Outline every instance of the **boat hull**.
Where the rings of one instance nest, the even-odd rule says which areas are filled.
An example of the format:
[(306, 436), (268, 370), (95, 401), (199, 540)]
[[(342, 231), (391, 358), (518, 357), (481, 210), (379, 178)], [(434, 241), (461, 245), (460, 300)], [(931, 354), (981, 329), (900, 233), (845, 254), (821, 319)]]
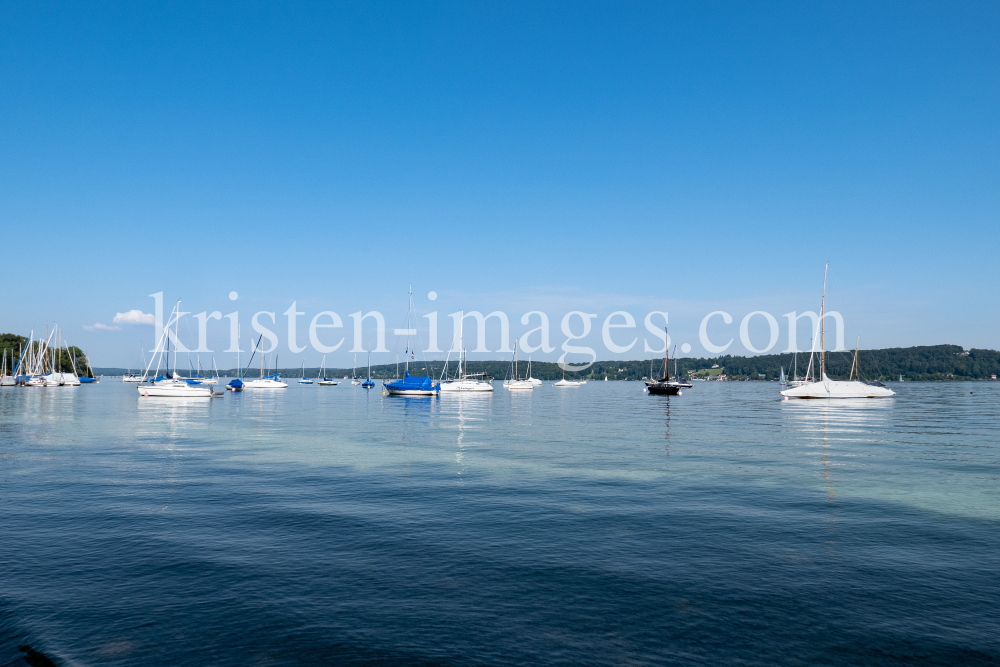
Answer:
[(169, 385), (164, 386), (156, 385), (140, 385), (137, 389), (140, 396), (147, 397), (176, 397), (211, 398), (213, 392), (210, 388), (189, 385), (185, 384)]
[(244, 389), (283, 389), (288, 387), (288, 384), (284, 382), (266, 379), (261, 380), (244, 380), (243, 385)]
[(437, 394), (437, 390), (402, 389), (389, 388), (387, 384), (386, 390), (389, 395), (404, 396), (433, 396)]
[(407, 372), (402, 379), (387, 383), (384, 386), (386, 391), (389, 395), (406, 396), (422, 396), (437, 395), (439, 391), (439, 384), (435, 384), (428, 376), (412, 376)]
[(674, 383), (670, 382), (648, 382), (646, 386), (649, 394), (654, 395), (681, 395), (681, 387)]
[(504, 381), (504, 387), (510, 390), (532, 390), (536, 386), (531, 380), (517, 380), (513, 381)]
[(494, 387), (489, 383), (481, 381), (467, 380), (452, 380), (450, 381), (445, 381), (440, 384), (440, 392), (445, 393), (490, 392), (494, 391)]
[(779, 392), (784, 398), (815, 399), (841, 399), (864, 398), (886, 398), (895, 396), (895, 392), (887, 388), (858, 381), (838, 381), (827, 379), (803, 385)]

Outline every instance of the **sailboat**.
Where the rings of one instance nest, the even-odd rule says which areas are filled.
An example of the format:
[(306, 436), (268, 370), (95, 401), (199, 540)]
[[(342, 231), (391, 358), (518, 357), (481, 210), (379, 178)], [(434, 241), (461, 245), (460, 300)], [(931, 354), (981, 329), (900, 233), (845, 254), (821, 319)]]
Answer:
[(280, 373), (277, 372), (264, 376), (264, 366), (265, 362), (264, 357), (262, 353), (261, 368), (260, 372), (261, 376), (259, 379), (244, 381), (243, 388), (258, 389), (283, 389), (288, 387), (288, 384), (280, 380)]
[[(3, 362), (2, 371), (0, 371), (0, 386), (15, 386), (16, 382), (13, 375), (8, 374), (7, 352), (6, 347), (3, 351)], [(13, 364), (13, 350), (11, 350), (11, 364)]]
[[(493, 392), (492, 378), (483, 373), (477, 373), (471, 374), (467, 372), (467, 350), (464, 355), (460, 352), (456, 374), (454, 378), (444, 380), (440, 382), (440, 391), (445, 392)], [(446, 378), (447, 362), (441, 375)]]
[(543, 384), (542, 380), (534, 378), (532, 375), (532, 360), (530, 356), (529, 357), (528, 369), (527, 373), (528, 377), (527, 379), (532, 382), (535, 386), (539, 386)]
[(356, 386), (361, 384), (361, 380), (357, 378), (356, 371), (356, 353), (354, 356), (354, 364), (352, 368), (351, 384)]
[[(93, 376), (93, 370), (89, 360), (89, 353), (85, 352), (85, 363), (87, 374), (83, 375), (79, 375), (78, 379), (82, 385), (83, 384), (98, 383), (100, 379)], [(78, 368), (77, 360), (74, 353), (73, 357), (74, 363), (74, 368)]]
[[(129, 368), (127, 374), (122, 378), (123, 382), (133, 382), (137, 383), (142, 382), (142, 375), (137, 375), (132, 373), (130, 367)], [(144, 357), (144, 353), (141, 342), (140, 344), (140, 351), (142, 359), (142, 367), (145, 368), (146, 366), (146, 362)]]
[[(467, 373), (467, 352), (464, 348), (464, 320), (463, 318), (459, 333), (459, 354), (457, 370), (454, 378), (447, 378), (448, 364), (448, 357), (442, 371), (440, 386), (440, 392), (490, 392), (494, 391), (491, 378), (482, 373), (472, 374)], [(463, 351), (465, 364), (463, 367)]]
[(371, 366), (370, 359), (371, 351), (369, 342), (368, 359), (368, 364), (367, 377), (365, 381), (361, 384), (362, 388), (367, 389), (374, 388), (375, 384), (371, 378)]
[(566, 380), (564, 376), (562, 379), (554, 383), (553, 386), (560, 387), (577, 387), (581, 385), (581, 382), (578, 381)]
[[(411, 333), (416, 331), (410, 328), (411, 324), (412, 301), (412, 287), (409, 294), (409, 299), (407, 315), (407, 323), (405, 331), (407, 336), (406, 359), (404, 378), (383, 384), (385, 390), (389, 395), (412, 396), (420, 396), (437, 395), (440, 388), (440, 383), (434, 383), (429, 376), (411, 376), (408, 371), (409, 360), (412, 355), (409, 346), (409, 338)], [(353, 380), (351, 384), (360, 383)]]
[[(824, 276), (820, 320), (820, 339), (821, 343), (820, 358), (820, 380), (785, 390), (779, 393), (786, 398), (814, 399), (823, 398), (827, 399), (856, 398), (877, 398), (894, 396), (895, 392), (891, 391), (879, 382), (871, 382), (854, 379), (854, 365), (848, 381), (831, 380), (827, 377), (825, 371), (825, 291), (827, 278), (828, 264), (824, 271)], [(811, 354), (809, 370), (807, 376), (811, 375), (813, 360)], [(857, 350), (856, 348), (855, 367), (857, 360)]]
[(518, 351), (519, 339), (515, 339), (514, 350), (510, 369), (508, 372), (508, 378), (503, 381), (503, 386), (510, 390), (521, 390), (532, 389), (536, 386), (532, 380), (528, 378), (522, 378), (518, 377), (517, 353)]
[(673, 381), (676, 386), (683, 388), (693, 388), (693, 386), (689, 380), (682, 380), (678, 372), (678, 357), (676, 353), (677, 349), (676, 343), (674, 346), (675, 355), (674, 364), (674, 377)]
[[(554, 383), (554, 386), (559, 387), (576, 387), (581, 385), (581, 382), (579, 381), (566, 380), (565, 375), (565, 368), (564, 364), (562, 368), (563, 372), (562, 379)], [(529, 375), (530, 377), (530, 370)]]
[(143, 382), (137, 388), (139, 395), (143, 397), (181, 397), (212, 398), (212, 388), (187, 381), (176, 374), (176, 348), (174, 352), (172, 372), (168, 375), (159, 376), (161, 362), (166, 355), (165, 366), (169, 365), (169, 327), (172, 322), (175, 326), (174, 338), (177, 339), (177, 325), (180, 302), (179, 299), (174, 310), (164, 327), (159, 341), (154, 351), (158, 351), (156, 374), (149, 384), (145, 384), (145, 380), (148, 376), (152, 361), (143, 374)]
[[(663, 377), (659, 380), (650, 380), (645, 382), (647, 390), (649, 394), (662, 395), (681, 395), (681, 388), (689, 385), (671, 380), (669, 372), (669, 346), (665, 345), (665, 357), (663, 369)], [(665, 326), (665, 336), (668, 330)], [(664, 340), (670, 340), (666, 336)]]
[(330, 379), (326, 377), (326, 373), (325, 354), (322, 360), (320, 372), (320, 380), (318, 381), (318, 385), (323, 386), (336, 386), (340, 381)]
[(299, 384), (314, 384), (313, 380), (306, 377), (304, 369), (304, 359), (302, 365), (302, 377), (298, 381)]
[[(230, 381), (226, 386), (227, 389), (234, 392), (242, 392), (243, 388), (243, 378), (244, 372), (241, 364), (240, 353), (240, 349), (241, 345), (240, 341), (241, 337), (241, 328), (238, 323), (237, 340), (237, 367), (238, 377)], [(218, 371), (215, 372), (218, 376)], [(214, 356), (213, 358), (213, 365), (214, 363)]]

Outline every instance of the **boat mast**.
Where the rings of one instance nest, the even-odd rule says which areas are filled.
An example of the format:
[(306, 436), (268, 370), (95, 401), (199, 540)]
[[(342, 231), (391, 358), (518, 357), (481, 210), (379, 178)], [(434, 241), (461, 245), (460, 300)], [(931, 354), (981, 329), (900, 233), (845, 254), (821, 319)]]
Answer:
[[(181, 301), (179, 299), (176, 306), (177, 312), (177, 317), (175, 321), (175, 338), (180, 339), (178, 338), (179, 332), (179, 306)], [(175, 346), (174, 354), (173, 367), (172, 375), (176, 376), (176, 366), (177, 346)]]
[(858, 353), (860, 336), (859, 335), (856, 344), (856, 349), (852, 366), (851, 372), (849, 376), (849, 381), (854, 377), (856, 370), (859, 377), (858, 358)]
[(828, 267), (827, 263), (824, 272), (823, 292), (821, 306), (821, 317), (820, 321), (821, 327), (821, 380), (825, 380), (825, 291)]
[(408, 301), (407, 322), (406, 328), (407, 332), (406, 358), (405, 363), (405, 373), (408, 374), (408, 364), (410, 357), (409, 345), (410, 339), (410, 327), (412, 303), (412, 286), (410, 284)]
[(669, 380), (669, 347), (668, 343), (669, 339), (669, 336), (667, 332), (667, 327), (665, 327), (665, 358), (663, 376), (663, 381)]

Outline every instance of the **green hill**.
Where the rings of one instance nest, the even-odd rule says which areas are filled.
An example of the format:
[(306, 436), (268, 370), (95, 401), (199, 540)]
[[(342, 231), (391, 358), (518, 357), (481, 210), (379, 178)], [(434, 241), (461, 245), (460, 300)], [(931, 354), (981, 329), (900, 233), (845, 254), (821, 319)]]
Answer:
[[(955, 345), (937, 345), (860, 351), (859, 358), (861, 377), (868, 379), (896, 379), (901, 375), (907, 380), (985, 380), (1000, 372), (1000, 352), (986, 349), (965, 349)], [(694, 374), (717, 376), (724, 373), (729, 379), (777, 380), (782, 366), (788, 374), (793, 365), (793, 354), (746, 356), (725, 355), (713, 358), (680, 358), (676, 360), (679, 374), (683, 376)], [(658, 378), (662, 372), (663, 359), (624, 361), (600, 361), (581, 372), (566, 372), (567, 377), (597, 380), (638, 380), (651, 375)], [(853, 360), (853, 351), (847, 352), (826, 352), (826, 367), (828, 376), (834, 379), (847, 379)], [(467, 366), (470, 373), (486, 373), (496, 378), (504, 378), (508, 371), (510, 360), (495, 361), (470, 361)], [(557, 364), (549, 362), (532, 362), (532, 376), (545, 380), (556, 380), (564, 375)], [(429, 375), (436, 378), (440, 375), (443, 362), (411, 361), (410, 372), (416, 375)], [(372, 366), (372, 377), (376, 379), (395, 378), (398, 366), (394, 363)], [(798, 358), (798, 373), (804, 376), (809, 358), (809, 353), (799, 353)], [(300, 368), (284, 368), (280, 372), (284, 378), (300, 377)], [(336, 378), (351, 374), (351, 369), (330, 369), (326, 375)], [(96, 373), (119, 374), (125, 369), (97, 368)], [(317, 377), (318, 368), (306, 369), (307, 377)], [(253, 377), (260, 372), (251, 368), (247, 376)], [(229, 369), (221, 374), (232, 376), (237, 370)], [(819, 357), (817, 353), (814, 364), (818, 375)], [(364, 376), (365, 369), (359, 367), (358, 372)], [(522, 375), (527, 364), (520, 365)], [(452, 373), (456, 365), (452, 362)]]

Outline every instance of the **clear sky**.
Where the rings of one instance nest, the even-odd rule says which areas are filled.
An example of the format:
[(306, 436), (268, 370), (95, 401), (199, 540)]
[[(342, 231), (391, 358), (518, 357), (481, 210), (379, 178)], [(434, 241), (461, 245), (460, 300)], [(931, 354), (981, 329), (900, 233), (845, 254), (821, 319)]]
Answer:
[[(642, 358), (645, 313), (670, 311), (671, 338), (704, 356), (697, 329), (706, 314), (723, 309), (735, 318), (728, 329), (716, 318), (712, 335), (742, 354), (738, 322), (755, 309), (772, 313), (782, 327), (778, 352), (786, 346), (786, 311), (818, 310), (823, 267), (829, 261), (828, 306), (844, 314), (847, 340), (861, 334), (862, 348), (949, 343), (1000, 348), (997, 308), (1000, 184), (1000, 3), (267, 3), (3, 3), (0, 22), (0, 215), (5, 273), (0, 330), (24, 334), (58, 320), (68, 341), (89, 349), (96, 366), (136, 363), (139, 340), (151, 348), (152, 326), (112, 322), (115, 314), (135, 309), (152, 314), (155, 291), (195, 312), (239, 310), (246, 339), (255, 311), (276, 312), (284, 364), (319, 363), (318, 352), (290, 353), (281, 315), (294, 300), (303, 313), (300, 331), (318, 311), (333, 310), (344, 319), (348, 340), (327, 364), (349, 362), (351, 312), (379, 310), (390, 327), (402, 327), (409, 284), (421, 315), (436, 309), (445, 328), (454, 310), (506, 311), (516, 337), (522, 313), (541, 308), (552, 319), (554, 359), (560, 354), (559, 320), (572, 309), (597, 314), (591, 342), (599, 348), (601, 321), (616, 309), (635, 315), (639, 345), (621, 357)], [(223, 364), (228, 327), (211, 322), (210, 345)], [(751, 334), (767, 343), (767, 322), (757, 317)]]

